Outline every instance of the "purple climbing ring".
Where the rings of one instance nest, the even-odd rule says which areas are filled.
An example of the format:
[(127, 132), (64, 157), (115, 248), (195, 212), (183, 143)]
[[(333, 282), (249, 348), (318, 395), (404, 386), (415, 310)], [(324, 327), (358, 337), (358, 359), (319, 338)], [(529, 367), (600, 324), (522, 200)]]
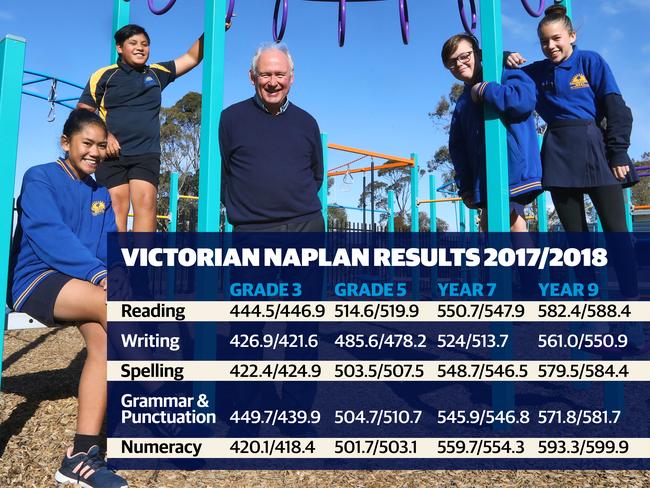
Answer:
[(233, 11), (234, 13), (235, 0), (229, 0), (229, 2), (226, 15), (225, 23), (226, 27), (226, 31), (231, 27), (232, 23)]
[[(288, 0), (276, 0), (274, 9), (273, 22), (273, 27), (272, 31), (274, 42), (280, 42), (283, 38), (285, 33), (287, 21), (288, 9)], [(278, 30), (278, 17), (281, 1), (282, 3), (282, 20), (279, 33)]]
[(468, 22), (465, 12), (464, 0), (458, 0), (458, 4), (459, 12), (463, 26), (466, 32), (470, 34), (473, 34), (476, 28), (477, 23), (476, 6), (475, 0), (470, 0), (471, 20), (471, 26)]
[(544, 12), (545, 6), (545, 0), (539, 0), (539, 6), (537, 10), (534, 10), (530, 5), (527, 0), (521, 0), (522, 3), (525, 9), (528, 13), (530, 15), (534, 17), (539, 17)]
[(338, 34), (339, 46), (342, 48), (345, 42), (346, 24), (346, 0), (339, 0), (338, 21)]
[(400, 20), (402, 39), (404, 44), (408, 44), (409, 40), (409, 16), (408, 9), (407, 0), (399, 0), (399, 8)]
[(167, 4), (163, 7), (159, 9), (156, 8), (154, 4), (154, 0), (148, 0), (148, 6), (151, 12), (156, 15), (162, 15), (169, 11), (174, 5), (176, 1), (177, 0), (169, 0)]

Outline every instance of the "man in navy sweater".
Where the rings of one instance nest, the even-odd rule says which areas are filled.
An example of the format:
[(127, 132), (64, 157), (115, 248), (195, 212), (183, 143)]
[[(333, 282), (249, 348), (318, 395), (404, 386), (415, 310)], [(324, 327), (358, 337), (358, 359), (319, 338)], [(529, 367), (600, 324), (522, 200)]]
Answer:
[(313, 117), (289, 101), (287, 97), (294, 79), (293, 61), (287, 47), (282, 44), (262, 45), (253, 56), (250, 72), (250, 79), (255, 88), (255, 96), (231, 106), (223, 111), (220, 122), (219, 139), (222, 161), (222, 200), (226, 208), (228, 218), (235, 231), (313, 232), (325, 231), (318, 192), (323, 182), (323, 158), (319, 127)]

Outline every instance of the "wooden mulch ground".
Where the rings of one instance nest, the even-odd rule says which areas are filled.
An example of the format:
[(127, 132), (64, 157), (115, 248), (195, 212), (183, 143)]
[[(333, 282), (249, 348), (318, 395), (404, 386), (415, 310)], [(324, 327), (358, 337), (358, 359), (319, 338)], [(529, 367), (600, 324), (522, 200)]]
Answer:
[[(74, 435), (76, 408), (76, 389), (83, 358), (81, 337), (74, 328), (13, 331), (5, 334), (4, 367), (0, 402), (0, 486), (17, 487), (45, 487), (54, 485), (53, 476), (60, 463), (62, 454)], [(131, 487), (274, 487), (301, 488), (320, 487), (519, 487), (523, 488), (554, 487), (619, 487), (633, 488), (650, 487), (650, 471), (196, 471), (192, 472), (166, 471), (130, 471), (121, 473), (129, 480)]]

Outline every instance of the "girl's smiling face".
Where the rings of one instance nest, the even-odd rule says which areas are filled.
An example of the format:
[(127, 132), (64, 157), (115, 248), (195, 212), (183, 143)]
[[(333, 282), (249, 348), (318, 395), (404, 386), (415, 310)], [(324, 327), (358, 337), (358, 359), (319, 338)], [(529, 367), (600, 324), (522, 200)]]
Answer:
[(61, 145), (63, 149), (67, 154), (67, 160), (78, 177), (82, 179), (86, 176), (95, 172), (97, 167), (106, 156), (107, 136), (106, 130), (102, 127), (93, 123), (87, 123), (79, 130), (73, 133), (70, 137), (63, 135), (61, 138)]
[(575, 31), (569, 31), (562, 21), (558, 21), (545, 23), (539, 28), (539, 37), (542, 51), (547, 58), (555, 64), (560, 64), (571, 56), (573, 52), (573, 44), (576, 40), (576, 35)]

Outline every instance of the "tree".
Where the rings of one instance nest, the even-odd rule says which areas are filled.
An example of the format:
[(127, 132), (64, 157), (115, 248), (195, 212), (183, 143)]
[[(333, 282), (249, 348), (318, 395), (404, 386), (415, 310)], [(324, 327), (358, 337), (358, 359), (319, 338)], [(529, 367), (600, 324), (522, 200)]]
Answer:
[(448, 224), (445, 220), (438, 218), (436, 220), (436, 228), (437, 232), (447, 232), (449, 228)]
[(348, 224), (348, 218), (346, 210), (343, 208), (334, 206), (337, 204), (333, 204), (333, 206), (328, 207), (328, 228), (337, 229), (345, 229)]
[[(359, 202), (359, 207), (370, 207), (371, 199), (371, 194), (374, 193), (375, 199), (375, 208), (388, 211), (388, 191), (392, 190), (394, 193), (395, 210), (396, 216), (406, 217), (410, 210), (411, 186), (411, 171), (409, 167), (400, 167), (398, 168), (382, 169), (377, 171), (375, 181), (367, 184), (360, 195)], [(381, 215), (380, 221), (385, 221), (387, 217), (386, 213)], [(420, 168), (419, 177), (422, 177), (426, 172)]]
[[(456, 103), (462, 94), (464, 89), (464, 85), (459, 83), (453, 83), (447, 96), (442, 96), (433, 112), (429, 112), (428, 115), (436, 128), (447, 134), (449, 133), (451, 119)], [(432, 172), (437, 171), (441, 172), (443, 183), (448, 183), (454, 180), (454, 171), (447, 145), (443, 145), (437, 149), (432, 159), (427, 162), (427, 171)]]
[[(529, 231), (533, 232), (537, 232), (539, 230), (539, 226), (537, 217), (538, 215), (538, 201), (536, 198), (527, 208), (526, 216), (534, 216), (535, 218), (528, 221), (528, 225)], [(550, 232), (557, 228), (560, 224), (555, 208), (549, 209), (545, 209), (547, 218), (548, 228)]]
[(335, 181), (333, 177), (329, 177), (328, 179), (327, 177), (327, 194), (329, 197), (331, 189), (334, 185)]
[[(198, 181), (200, 153), (201, 95), (195, 92), (189, 92), (179, 100), (171, 107), (165, 107), (161, 109), (161, 178), (158, 191), (159, 197), (157, 210), (159, 214), (168, 214), (170, 172), (175, 172), (179, 174), (179, 195), (198, 196)], [(192, 200), (180, 199), (178, 203), (178, 210), (179, 220), (191, 221), (189, 228), (181, 226), (184, 230), (193, 230), (196, 224), (197, 202)], [(182, 220), (179, 216), (185, 216)]]
[[(387, 183), (376, 178), (373, 182), (367, 183), (365, 187), (363, 188), (358, 201), (358, 207), (361, 208), (365, 207), (371, 209), (372, 197), (374, 193), (374, 199), (375, 209), (387, 211), (388, 210)], [(385, 219), (385, 214), (382, 214), (381, 220)]]

